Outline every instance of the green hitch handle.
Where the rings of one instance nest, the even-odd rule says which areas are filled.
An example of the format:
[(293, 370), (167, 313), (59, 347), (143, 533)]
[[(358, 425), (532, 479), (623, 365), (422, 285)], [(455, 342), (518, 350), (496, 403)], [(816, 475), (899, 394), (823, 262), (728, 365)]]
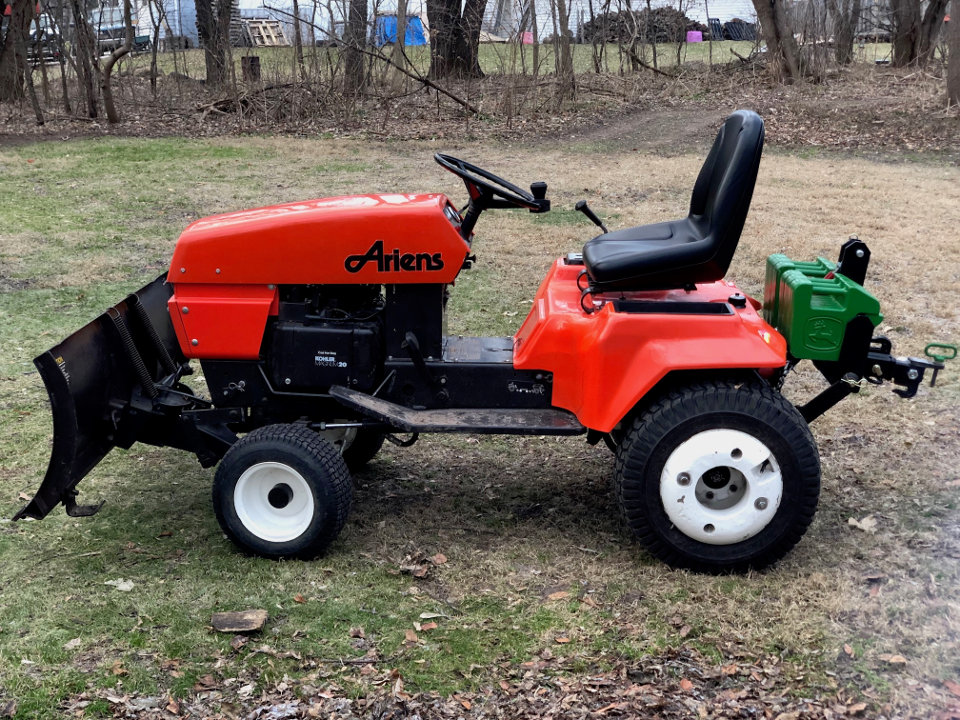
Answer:
[[(946, 361), (957, 358), (958, 349), (955, 345), (944, 343), (929, 343), (924, 350), (925, 355), (942, 364)], [(937, 375), (940, 368), (934, 368), (931, 380), (931, 387), (935, 386)]]

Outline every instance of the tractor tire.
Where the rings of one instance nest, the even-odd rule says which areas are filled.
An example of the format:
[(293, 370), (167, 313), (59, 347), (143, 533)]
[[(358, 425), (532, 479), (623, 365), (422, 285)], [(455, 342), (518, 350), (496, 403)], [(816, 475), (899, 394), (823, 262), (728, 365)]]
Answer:
[(342, 452), (342, 456), (350, 472), (356, 472), (364, 468), (379, 452), (385, 440), (385, 434), (377, 431), (360, 429), (346, 449)]
[(227, 536), (245, 552), (272, 559), (289, 558), (310, 559), (323, 554), (342, 530), (352, 505), (352, 485), (346, 464), (336, 449), (306, 426), (284, 424), (266, 426), (249, 433), (230, 448), (217, 468), (213, 488), (213, 501), (217, 520)]
[(784, 397), (765, 384), (719, 381), (686, 386), (664, 395), (635, 420), (618, 449), (615, 473), (617, 499), (626, 524), (650, 553), (672, 566), (713, 573), (738, 572), (762, 568), (782, 558), (804, 535), (816, 511), (820, 485), (820, 463), (816, 444), (803, 417)]

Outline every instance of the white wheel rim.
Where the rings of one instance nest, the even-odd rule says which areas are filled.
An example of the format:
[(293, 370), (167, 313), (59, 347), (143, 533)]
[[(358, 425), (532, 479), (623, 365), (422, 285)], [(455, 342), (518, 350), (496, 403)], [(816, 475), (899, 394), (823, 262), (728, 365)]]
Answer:
[(715, 429), (697, 433), (675, 449), (666, 460), (660, 481), (660, 494), (665, 512), (675, 527), (688, 537), (710, 545), (730, 545), (750, 538), (761, 532), (775, 516), (782, 499), (783, 483), (781, 470), (771, 450), (762, 442), (748, 433), (729, 429)]
[(239, 477), (234, 490), (234, 507), (243, 526), (260, 539), (271, 542), (286, 542), (296, 539), (307, 530), (314, 518), (315, 501), (310, 487), (301, 474), (288, 465), (275, 462), (266, 462), (252, 465)]

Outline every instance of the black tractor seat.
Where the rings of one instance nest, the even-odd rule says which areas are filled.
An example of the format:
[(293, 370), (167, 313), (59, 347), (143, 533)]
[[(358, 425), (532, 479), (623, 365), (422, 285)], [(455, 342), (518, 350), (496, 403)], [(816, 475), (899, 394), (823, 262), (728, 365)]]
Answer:
[(683, 219), (640, 226), (603, 234), (587, 242), (583, 250), (583, 258), (591, 292), (680, 288), (722, 279), (728, 269), (738, 243), (749, 208), (760, 162), (764, 137), (764, 126), (761, 117), (752, 111), (740, 110), (731, 115), (720, 130), (695, 183), (692, 195), (689, 215)]

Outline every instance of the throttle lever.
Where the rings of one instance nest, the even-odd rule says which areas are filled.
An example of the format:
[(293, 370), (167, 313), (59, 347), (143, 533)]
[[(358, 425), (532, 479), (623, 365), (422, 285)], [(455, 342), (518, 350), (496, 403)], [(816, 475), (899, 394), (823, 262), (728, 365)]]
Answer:
[(582, 213), (605, 233), (609, 231), (596, 214), (594, 213), (585, 200), (580, 200), (575, 205), (575, 210)]

